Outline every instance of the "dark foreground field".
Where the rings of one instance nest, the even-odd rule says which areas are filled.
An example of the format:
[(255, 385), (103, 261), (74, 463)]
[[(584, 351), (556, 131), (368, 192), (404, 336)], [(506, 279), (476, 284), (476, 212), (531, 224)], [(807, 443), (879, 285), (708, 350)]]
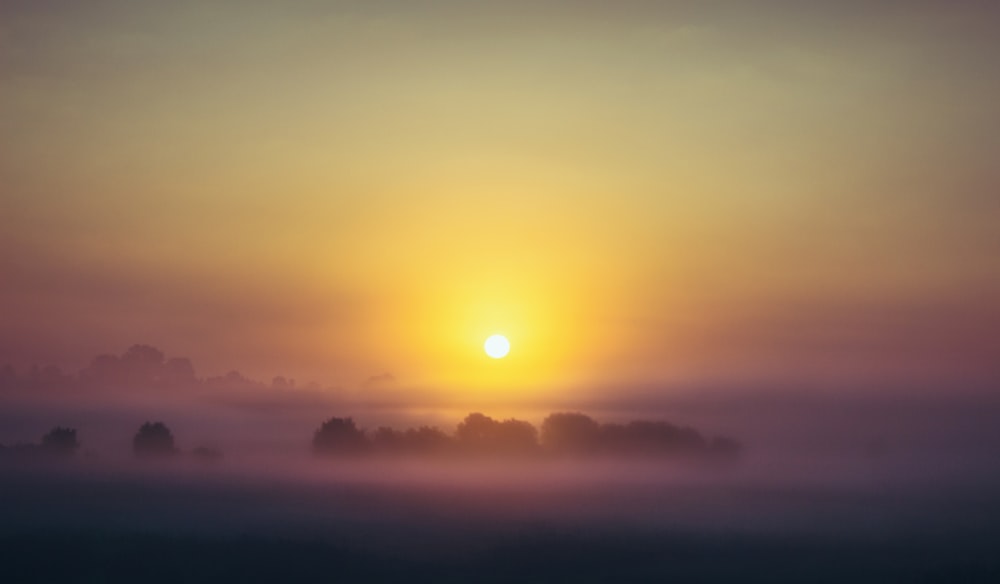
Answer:
[(997, 582), (1000, 577), (1000, 563), (982, 540), (915, 537), (886, 542), (859, 542), (841, 538), (813, 538), (683, 535), (664, 531), (639, 534), (528, 533), (518, 538), (495, 538), (488, 549), (451, 558), (416, 559), (378, 552), (353, 550), (347, 545), (310, 539), (270, 538), (263, 536), (218, 537), (129, 534), (64, 533), (1, 538), (4, 582), (523, 582)]
[(0, 581), (6, 582), (724, 582), (1000, 582), (1000, 503), (990, 485), (924, 485), (919, 488), (898, 484), (781, 484), (727, 479), (665, 478), (639, 472), (635, 477), (595, 480), (576, 473), (532, 469), (515, 473), (493, 470), (474, 476), (452, 468), (439, 476), (381, 469), (339, 475), (305, 474), (278, 479), (243, 473), (132, 471), (3, 470), (0, 480)]

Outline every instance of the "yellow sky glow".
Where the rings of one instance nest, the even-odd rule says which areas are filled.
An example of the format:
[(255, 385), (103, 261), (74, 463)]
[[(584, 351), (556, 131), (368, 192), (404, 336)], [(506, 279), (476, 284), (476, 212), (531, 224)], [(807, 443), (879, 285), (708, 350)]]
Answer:
[[(3, 289), (5, 346), (15, 363), (50, 357), (71, 364), (142, 341), (193, 358), (208, 374), (234, 367), (263, 378), (280, 373), (356, 389), (370, 376), (390, 371), (401, 385), (467, 394), (526, 396), (580, 385), (807, 379), (831, 375), (870, 380), (993, 374), (983, 343), (1000, 312), (995, 158), (1000, 84), (995, 66), (975, 57), (994, 42), (992, 10), (940, 18), (932, 8), (798, 11), (771, 2), (724, 17), (711, 9), (630, 5), (610, 13), (506, 6), (470, 13), (455, 2), (424, 10), (391, 3), (279, 9), (256, 3), (141, 7), (114, 2), (107, 13), (53, 14), (7, 7), (0, 30), (0, 175), (3, 185), (2, 267), (16, 284)], [(499, 363), (483, 357), (482, 340), (501, 329), (517, 349)]]

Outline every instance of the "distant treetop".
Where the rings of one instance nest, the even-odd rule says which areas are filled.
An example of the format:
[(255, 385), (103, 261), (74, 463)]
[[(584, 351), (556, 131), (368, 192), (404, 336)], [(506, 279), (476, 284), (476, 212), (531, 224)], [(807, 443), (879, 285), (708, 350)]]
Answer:
[(133, 451), (136, 456), (143, 458), (166, 458), (174, 456), (177, 452), (172, 434), (168, 427), (161, 422), (146, 422), (139, 429), (133, 439)]
[(368, 444), (364, 432), (357, 428), (352, 418), (341, 418), (333, 417), (326, 421), (321, 426), (314, 434), (312, 443), (313, 449), (316, 453), (325, 455), (336, 454), (358, 454), (367, 450)]
[(42, 449), (47, 453), (58, 456), (68, 457), (74, 455), (79, 447), (76, 429), (64, 427), (55, 427), (46, 434), (42, 439)]

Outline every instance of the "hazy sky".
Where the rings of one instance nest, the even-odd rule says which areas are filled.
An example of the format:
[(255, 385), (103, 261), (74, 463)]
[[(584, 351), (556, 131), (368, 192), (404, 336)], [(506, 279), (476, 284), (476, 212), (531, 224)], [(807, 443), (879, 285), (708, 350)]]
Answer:
[[(0, 363), (57, 363), (74, 371), (99, 352), (119, 352), (139, 341), (194, 360), (203, 375), (235, 368), (263, 379), (278, 373), (350, 387), (387, 372), (403, 386), (491, 392), (634, 384), (681, 388), (717, 384), (840, 384), (846, 387), (938, 385), (951, 391), (997, 385), (1000, 369), (1000, 4), (988, 1), (478, 2), (258, 2), (239, 0), (156, 3), (0, 0)], [(493, 362), (482, 354), (482, 339), (497, 331), (510, 336), (511, 357)]]

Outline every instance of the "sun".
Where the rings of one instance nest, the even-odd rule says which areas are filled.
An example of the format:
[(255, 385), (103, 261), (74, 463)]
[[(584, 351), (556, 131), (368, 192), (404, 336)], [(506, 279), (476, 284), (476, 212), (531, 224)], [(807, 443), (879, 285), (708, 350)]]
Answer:
[(496, 334), (487, 338), (484, 344), (484, 350), (489, 357), (496, 359), (500, 359), (506, 356), (509, 352), (510, 348), (510, 344), (507, 338), (502, 335)]

